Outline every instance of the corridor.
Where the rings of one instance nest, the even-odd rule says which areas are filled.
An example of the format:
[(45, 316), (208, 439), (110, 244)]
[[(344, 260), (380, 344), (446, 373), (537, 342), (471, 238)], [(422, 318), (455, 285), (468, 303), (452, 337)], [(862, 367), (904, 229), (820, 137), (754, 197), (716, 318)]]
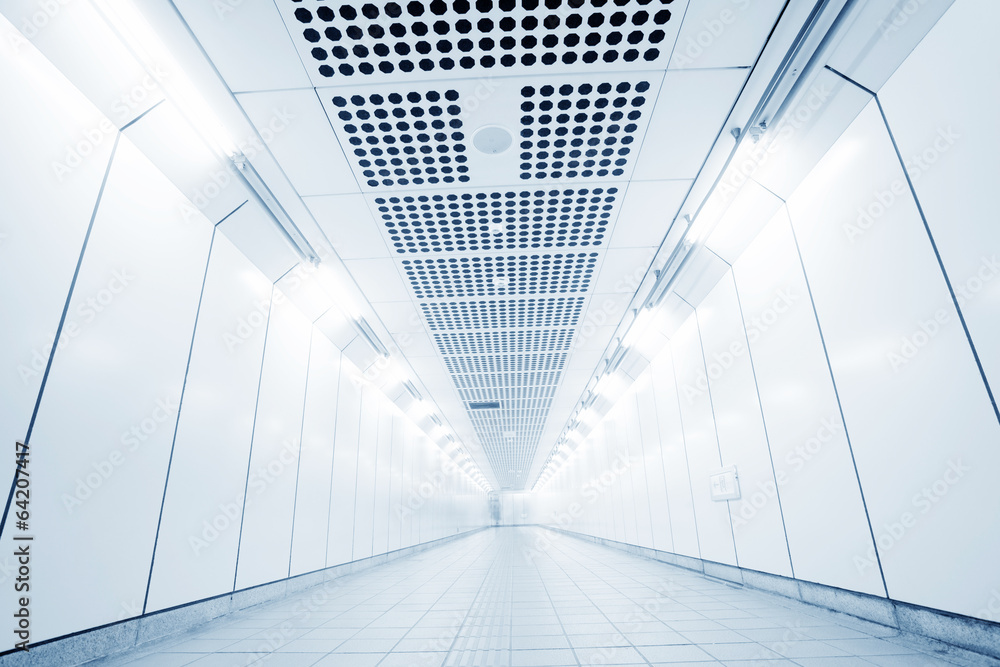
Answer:
[(882, 626), (762, 592), (747, 590), (666, 564), (649, 560), (538, 527), (510, 527), (485, 530), (385, 565), (334, 580), (281, 601), (257, 606), (98, 664), (168, 667), (260, 665), (374, 667), (532, 667), (586, 665), (800, 665), (804, 666), (871, 665), (917, 667), (936, 665), (1000, 665), (997, 661)]

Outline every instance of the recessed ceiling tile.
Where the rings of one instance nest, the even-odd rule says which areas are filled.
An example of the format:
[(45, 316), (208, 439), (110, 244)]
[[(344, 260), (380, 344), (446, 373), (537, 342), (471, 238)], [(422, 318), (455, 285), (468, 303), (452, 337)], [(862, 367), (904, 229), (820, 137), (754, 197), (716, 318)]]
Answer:
[(358, 284), (362, 292), (370, 302), (381, 301), (399, 301), (408, 299), (410, 295), (408, 288), (398, 274), (394, 262), (390, 259), (358, 259), (354, 260), (345, 260), (344, 263)]
[(629, 184), (609, 245), (616, 248), (631, 247), (658, 247), (663, 240), (692, 184), (688, 179), (679, 181), (635, 181)]
[(655, 255), (655, 248), (613, 248), (606, 251), (603, 263), (594, 287), (594, 293), (634, 293)]
[(400, 332), (392, 335), (399, 351), (406, 356), (426, 356), (433, 355), (436, 349), (434, 344), (426, 333), (420, 332)]
[(367, 202), (362, 195), (328, 195), (302, 198), (341, 259), (363, 259), (388, 257), (389, 253), (374, 221)]
[(725, 130), (723, 126), (748, 74), (749, 69), (720, 69), (714, 70), (667, 71), (633, 175), (635, 180), (693, 179), (698, 173), (717, 137)]
[(269, 2), (205, 2), (201, 0), (175, 0), (175, 4), (189, 26), (196, 35), (222, 76), (233, 91), (265, 90), (309, 87), (311, 84), (274, 4)]
[(409, 300), (404, 301), (382, 302), (372, 302), (372, 306), (381, 321), (388, 331), (392, 333), (404, 333), (423, 332), (425, 329), (414, 303)]
[[(617, 328), (617, 323), (614, 325), (592, 327), (586, 332), (581, 331), (573, 341), (571, 361), (575, 361), (577, 356), (583, 353), (595, 350), (603, 351), (611, 341)], [(593, 371), (595, 367), (591, 366), (590, 370)]]
[(250, 142), (244, 151), (259, 152), (266, 147), (273, 154), (294, 187), (301, 196), (358, 192), (359, 188), (343, 151), (331, 129), (330, 124), (322, 105), (312, 89), (240, 93), (237, 98), (259, 133), (263, 144)]
[(699, 0), (689, 5), (685, 14), (674, 50), (670, 59), (670, 69), (748, 67), (753, 65), (787, 0)]
[(579, 349), (574, 351), (567, 365), (567, 370), (578, 369), (585, 370), (589, 373), (593, 373), (604, 356), (604, 347), (596, 344), (585, 349)]

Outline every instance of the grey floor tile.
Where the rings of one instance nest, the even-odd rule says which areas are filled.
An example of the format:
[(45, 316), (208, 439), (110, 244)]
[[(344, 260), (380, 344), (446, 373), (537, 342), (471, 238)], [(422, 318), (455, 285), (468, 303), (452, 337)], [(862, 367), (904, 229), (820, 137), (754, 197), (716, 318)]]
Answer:
[(538, 541), (537, 528), (484, 531), (464, 540), (327, 582), (321, 595), (314, 589), (208, 622), (197, 629), (139, 647), (133, 653), (94, 663), (109, 666), (131, 664), (151, 667), (277, 665), (296, 667), (563, 667), (593, 664), (631, 666), (735, 665), (821, 667), (933, 667), (947, 665), (1000, 667), (1000, 662), (928, 639), (904, 634), (884, 626), (759, 591), (736, 588), (663, 563), (646, 560), (572, 538), (555, 540), (541, 553), (526, 558), (523, 546)]

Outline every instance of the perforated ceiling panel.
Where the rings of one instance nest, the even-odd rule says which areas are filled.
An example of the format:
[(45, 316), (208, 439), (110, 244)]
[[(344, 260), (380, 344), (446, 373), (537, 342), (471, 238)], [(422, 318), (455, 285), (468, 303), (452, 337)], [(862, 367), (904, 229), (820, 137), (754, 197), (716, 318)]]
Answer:
[[(580, 330), (590, 309), (607, 301), (591, 299), (622, 212), (629, 210), (629, 184), (655, 108), (680, 102), (660, 94), (688, 0), (415, 0), (411, 2), (329, 2), (325, 0), (275, 0), (289, 38), (294, 43), (343, 154), (313, 154), (314, 160), (337, 160), (350, 169), (385, 246), (354, 257), (391, 258), (465, 410), (464, 416), (446, 415), (450, 423), (470, 424), (501, 488), (523, 488)], [(332, 222), (350, 236), (352, 219)]]
[(584, 297), (557, 297), (545, 299), (530, 298), (513, 300), (467, 301), (439, 303), (421, 303), (421, 309), (431, 331), (516, 327), (573, 327), (578, 323), (585, 299)]
[(402, 267), (417, 297), (511, 296), (544, 293), (558, 294), (584, 292), (588, 290), (597, 265), (598, 253), (552, 253), (554, 254), (490, 257), (469, 257), (401, 260)]
[(397, 254), (458, 251), (459, 252), (601, 245), (605, 240), (609, 224), (617, 212), (618, 187), (598, 187), (495, 191), (483, 190), (458, 193), (377, 197), (374, 201)]
[(568, 350), (573, 331), (568, 329), (558, 330), (527, 331), (435, 333), (433, 337), (443, 354), (517, 354), (541, 352), (562, 352)]
[(574, 71), (586, 66), (603, 72), (636, 64), (657, 68), (665, 67), (676, 32), (684, 3), (671, 0), (537, 0), (419, 0), (407, 2), (340, 3), (287, 0), (281, 4), (287, 27), (316, 85), (328, 82), (468, 76), (523, 74)]

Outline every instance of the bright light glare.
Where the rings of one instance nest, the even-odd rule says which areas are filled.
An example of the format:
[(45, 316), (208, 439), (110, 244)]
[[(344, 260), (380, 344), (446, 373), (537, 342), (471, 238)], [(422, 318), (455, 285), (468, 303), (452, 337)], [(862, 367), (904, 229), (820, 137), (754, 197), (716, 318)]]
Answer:
[(92, 4), (135, 56), (171, 100), (218, 155), (228, 157), (239, 151), (237, 145), (201, 95), (154, 30), (130, 0), (90, 0)]

